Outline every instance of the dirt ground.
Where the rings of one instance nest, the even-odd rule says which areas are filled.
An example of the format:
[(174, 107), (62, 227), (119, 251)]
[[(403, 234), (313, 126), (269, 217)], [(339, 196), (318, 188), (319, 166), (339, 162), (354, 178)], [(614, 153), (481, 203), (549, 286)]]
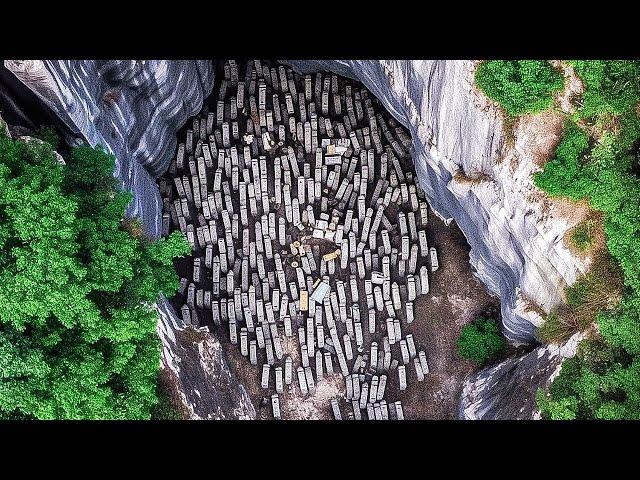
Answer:
[[(474, 370), (474, 364), (458, 357), (456, 343), (462, 327), (482, 314), (499, 315), (499, 303), (472, 274), (468, 259), (468, 244), (458, 227), (453, 222), (449, 228), (430, 211), (428, 234), (429, 244), (438, 247), (440, 263), (439, 270), (430, 275), (430, 292), (426, 295), (419, 295), (414, 303), (415, 319), (411, 325), (402, 324), (403, 332), (413, 333), (417, 349), (426, 351), (430, 371), (423, 382), (418, 382), (412, 363), (407, 365), (407, 389), (400, 393), (397, 371), (389, 372), (386, 397), (389, 403), (396, 400), (402, 400), (405, 419), (457, 419), (457, 405), (464, 378)], [(295, 368), (299, 363), (300, 352), (297, 346), (297, 335), (283, 342), (284, 353), (291, 355), (294, 362), (293, 382), (280, 396), (282, 417), (286, 419), (332, 419), (330, 398), (345, 396), (345, 381), (339, 373), (326, 377), (318, 383), (315, 395), (306, 397), (301, 395), (297, 386)], [(246, 388), (254, 403), (259, 419), (272, 419), (269, 395), (273, 389), (263, 390), (260, 385), (261, 369), (264, 354), (258, 353), (258, 366), (253, 366), (229, 340), (226, 332), (218, 336), (222, 344), (229, 364)], [(400, 358), (399, 343), (392, 346), (393, 358)], [(350, 408), (344, 400), (341, 405), (344, 418)], [(337, 360), (333, 368), (338, 372)], [(368, 336), (365, 332), (365, 345)]]
[[(413, 333), (417, 350), (424, 350), (427, 355), (430, 372), (423, 382), (418, 382), (412, 362), (406, 366), (408, 388), (400, 393), (397, 370), (388, 373), (386, 397), (389, 403), (401, 399), (406, 419), (457, 419), (457, 404), (464, 379), (474, 368), (473, 364), (458, 357), (456, 343), (462, 327), (482, 314), (499, 316), (499, 300), (490, 296), (485, 287), (473, 276), (469, 262), (469, 247), (462, 233), (453, 221), (448, 227), (430, 211), (427, 232), (428, 243), (438, 249), (440, 268), (430, 275), (430, 292), (426, 295), (419, 295), (414, 302), (414, 322), (409, 325), (402, 321), (403, 334)], [(333, 419), (330, 403), (332, 397), (345, 397), (345, 380), (337, 373), (318, 382), (316, 395), (303, 397), (298, 389), (295, 369), (300, 363), (300, 352), (294, 327), (294, 337), (288, 338), (282, 335), (285, 354), (291, 355), (294, 364), (293, 381), (280, 396), (282, 417), (286, 419)], [(230, 367), (245, 386), (253, 402), (260, 419), (272, 419), (270, 396), (274, 392), (273, 384), (269, 390), (263, 390), (260, 385), (261, 365), (266, 361), (264, 351), (258, 350), (258, 365), (254, 366), (241, 354), (237, 345), (231, 345), (226, 328), (213, 325), (210, 314), (200, 319), (202, 325), (207, 325), (217, 337), (221, 343)], [(189, 258), (176, 261), (176, 269), (180, 275), (190, 277), (193, 261)], [(378, 319), (377, 325), (380, 329), (373, 338), (381, 347), (385, 321)], [(341, 408), (344, 417), (351, 408), (346, 400), (341, 400)], [(400, 358), (399, 343), (391, 346), (394, 358)], [(364, 328), (365, 345), (370, 344), (371, 336)], [(340, 371), (334, 356), (334, 372)], [(364, 292), (364, 285), (359, 285), (359, 291)], [(420, 259), (419, 264), (425, 263), (427, 259)], [(175, 308), (180, 308), (176, 301)]]
[(482, 314), (499, 315), (499, 302), (497, 298), (490, 296), (486, 289), (472, 274), (468, 255), (469, 247), (462, 233), (453, 222), (449, 228), (432, 214), (429, 223), (428, 235), (430, 243), (439, 247), (440, 269), (430, 277), (430, 294), (418, 296), (415, 302), (415, 321), (411, 325), (418, 350), (424, 349), (428, 359), (430, 372), (423, 382), (418, 382), (413, 368), (408, 368), (407, 388), (400, 397), (403, 403), (405, 419), (457, 419), (457, 405), (464, 378), (475, 368), (472, 362), (460, 358), (457, 353), (457, 341), (462, 327)]

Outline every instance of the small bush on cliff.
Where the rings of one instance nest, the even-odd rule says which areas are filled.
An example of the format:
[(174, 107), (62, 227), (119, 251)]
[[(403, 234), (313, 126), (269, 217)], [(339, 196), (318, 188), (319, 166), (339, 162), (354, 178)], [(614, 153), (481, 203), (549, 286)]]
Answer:
[(491, 60), (482, 62), (477, 69), (475, 77), (476, 84), (488, 97), (497, 102), (503, 107), (507, 114), (514, 116), (542, 111), (550, 107), (553, 100), (553, 94), (562, 89), (564, 83), (562, 74), (552, 67), (548, 61), (536, 60)]
[(585, 253), (594, 243), (595, 231), (598, 225), (595, 220), (591, 219), (586, 219), (586, 220), (577, 225), (572, 231), (570, 239), (571, 244), (578, 250)]
[(133, 236), (120, 225), (131, 194), (121, 190), (113, 177), (114, 157), (101, 150), (84, 147), (74, 149), (65, 167), (57, 163), (50, 144), (27, 143), (0, 136), (0, 418), (72, 419), (121, 418), (146, 419), (156, 401), (156, 382), (159, 365), (159, 343), (155, 334), (156, 316), (153, 305), (160, 291), (172, 296), (179, 285), (172, 264), (173, 257), (189, 253), (189, 244), (179, 235), (153, 242)]
[(567, 418), (590, 419), (640, 419), (640, 186), (638, 158), (638, 146), (640, 142), (640, 119), (637, 112), (640, 99), (640, 61), (601, 61), (572, 62), (585, 87), (582, 103), (568, 127), (554, 159), (545, 165), (544, 171), (535, 176), (535, 183), (552, 195), (564, 196), (574, 200), (588, 199), (591, 207), (603, 213), (607, 250), (620, 268), (588, 275), (568, 291), (568, 308), (582, 311), (586, 320), (595, 318), (600, 332), (581, 343), (576, 357), (563, 363), (562, 369), (547, 393), (540, 392), (537, 398), (543, 417), (553, 419)]
[(640, 88), (640, 61), (589, 60), (572, 61), (574, 69), (585, 85), (585, 91), (582, 97), (582, 104), (578, 115), (583, 118), (593, 118), (608, 115), (623, 115), (627, 112), (632, 111), (638, 105)]
[(596, 257), (586, 275), (582, 276), (570, 287), (566, 289), (566, 303), (555, 309), (546, 317), (545, 322), (537, 329), (537, 336), (541, 341), (549, 343), (557, 343), (566, 341), (576, 332), (584, 330), (595, 322), (600, 311), (614, 311), (621, 300), (621, 292), (623, 288), (623, 281), (620, 269), (609, 255), (605, 253), (599, 253)]
[(60, 138), (58, 134), (53, 126), (48, 125), (46, 126), (42, 126), (36, 131), (34, 136), (50, 144), (55, 151), (58, 148), (60, 143)]
[(463, 327), (458, 342), (458, 352), (461, 357), (472, 360), (476, 364), (481, 365), (497, 358), (503, 352), (506, 347), (506, 342), (500, 331), (499, 325), (495, 319), (481, 317), (475, 321)]

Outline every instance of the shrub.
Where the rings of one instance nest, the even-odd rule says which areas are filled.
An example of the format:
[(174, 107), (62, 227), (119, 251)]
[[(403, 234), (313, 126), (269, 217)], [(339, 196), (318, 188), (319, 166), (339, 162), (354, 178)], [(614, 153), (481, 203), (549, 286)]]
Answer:
[(571, 233), (570, 238), (571, 244), (578, 250), (582, 252), (586, 251), (593, 245), (595, 238), (595, 230), (597, 227), (596, 221), (592, 219), (587, 219), (575, 227)]
[(46, 126), (42, 126), (36, 131), (34, 136), (50, 144), (53, 149), (55, 150), (59, 147), (60, 143), (60, 138), (54, 127), (48, 125)]
[(554, 158), (545, 164), (544, 171), (534, 173), (534, 184), (551, 195), (562, 195), (577, 200), (583, 198), (586, 189), (580, 179), (582, 175), (582, 164), (589, 145), (587, 134), (573, 122), (569, 121), (565, 124), (563, 137), (556, 148)]
[(509, 115), (515, 116), (527, 113), (535, 113), (547, 109), (552, 105), (554, 93), (562, 89), (564, 82), (562, 74), (550, 65), (548, 61), (534, 60), (491, 60), (482, 62), (478, 67), (475, 77), (476, 84), (488, 97), (500, 104)]
[(585, 85), (580, 116), (584, 118), (588, 118), (607, 114), (620, 115), (634, 109), (638, 103), (640, 88), (640, 62), (634, 61), (596, 60), (581, 60), (572, 62), (574, 69)]
[(461, 357), (472, 360), (476, 364), (481, 365), (497, 358), (503, 352), (506, 347), (506, 342), (500, 331), (499, 326), (495, 319), (481, 317), (475, 321), (463, 327), (458, 342), (458, 352)]
[(614, 311), (621, 299), (623, 287), (623, 279), (619, 268), (608, 254), (603, 253), (597, 256), (587, 274), (580, 278), (570, 287), (566, 289), (566, 303), (553, 311), (546, 317), (544, 324), (537, 329), (537, 337), (544, 342), (562, 342), (568, 340), (574, 333), (584, 330), (595, 322), (600, 311)]

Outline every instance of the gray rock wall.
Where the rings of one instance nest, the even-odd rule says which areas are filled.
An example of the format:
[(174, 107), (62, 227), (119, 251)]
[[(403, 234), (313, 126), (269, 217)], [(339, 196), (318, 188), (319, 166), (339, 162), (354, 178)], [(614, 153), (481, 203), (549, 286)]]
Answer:
[(494, 366), (484, 369), (469, 377), (464, 384), (459, 406), (459, 417), (463, 419), (476, 420), (532, 420), (539, 419), (540, 415), (536, 405), (536, 393), (539, 388), (547, 389), (553, 378), (559, 373), (562, 361), (575, 355), (577, 346), (582, 337), (582, 333), (577, 333), (562, 345), (547, 345), (539, 347), (525, 355), (507, 359)]
[(227, 420), (256, 418), (256, 412), (246, 389), (228, 367), (221, 344), (216, 337), (208, 333), (207, 326), (196, 330), (191, 327), (186, 328), (169, 303), (164, 297), (158, 301), (159, 320), (157, 330), (162, 343), (162, 366), (169, 370), (175, 380), (174, 389), (191, 419), (222, 419)]
[[(134, 193), (134, 199), (127, 211), (128, 216), (140, 216), (148, 234), (155, 238), (160, 234), (162, 206), (155, 180), (167, 167), (176, 149), (176, 133), (190, 117), (198, 112), (213, 86), (213, 66), (211, 61), (5, 61), (3, 65), (52, 109), (70, 130), (92, 145), (101, 145), (116, 156), (116, 169), (114, 173), (124, 187)], [(172, 372), (177, 384), (178, 395), (192, 418), (218, 419), (255, 418), (255, 411), (246, 390), (229, 368), (218, 340), (205, 329), (197, 332), (187, 329), (168, 302), (162, 297), (158, 303), (159, 321), (157, 331), (163, 345), (162, 367)]]
[(131, 216), (140, 216), (149, 235), (157, 236), (161, 228), (161, 202), (154, 179), (165, 171), (176, 148), (176, 132), (190, 117), (198, 112), (213, 86), (213, 66), (211, 61), (121, 60), (44, 60), (5, 60), (4, 65), (58, 115), (62, 122), (93, 146), (102, 145), (115, 155), (117, 160), (115, 173), (125, 188), (134, 192), (135, 197), (127, 212)]

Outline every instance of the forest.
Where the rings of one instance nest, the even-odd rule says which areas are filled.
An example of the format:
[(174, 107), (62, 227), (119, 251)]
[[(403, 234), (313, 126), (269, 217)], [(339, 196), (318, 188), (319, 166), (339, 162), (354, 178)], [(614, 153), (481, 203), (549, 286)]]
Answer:
[(132, 194), (122, 190), (113, 175), (115, 158), (103, 150), (86, 146), (74, 148), (62, 164), (57, 161), (54, 150), (57, 139), (51, 130), (44, 129), (40, 139), (13, 139), (0, 132), (0, 419), (148, 419), (158, 400), (156, 386), (160, 360), (160, 346), (156, 331), (157, 316), (155, 302), (160, 292), (171, 296), (180, 285), (172, 264), (173, 259), (190, 251), (190, 246), (180, 233), (154, 241), (144, 237), (139, 221), (123, 216)]

